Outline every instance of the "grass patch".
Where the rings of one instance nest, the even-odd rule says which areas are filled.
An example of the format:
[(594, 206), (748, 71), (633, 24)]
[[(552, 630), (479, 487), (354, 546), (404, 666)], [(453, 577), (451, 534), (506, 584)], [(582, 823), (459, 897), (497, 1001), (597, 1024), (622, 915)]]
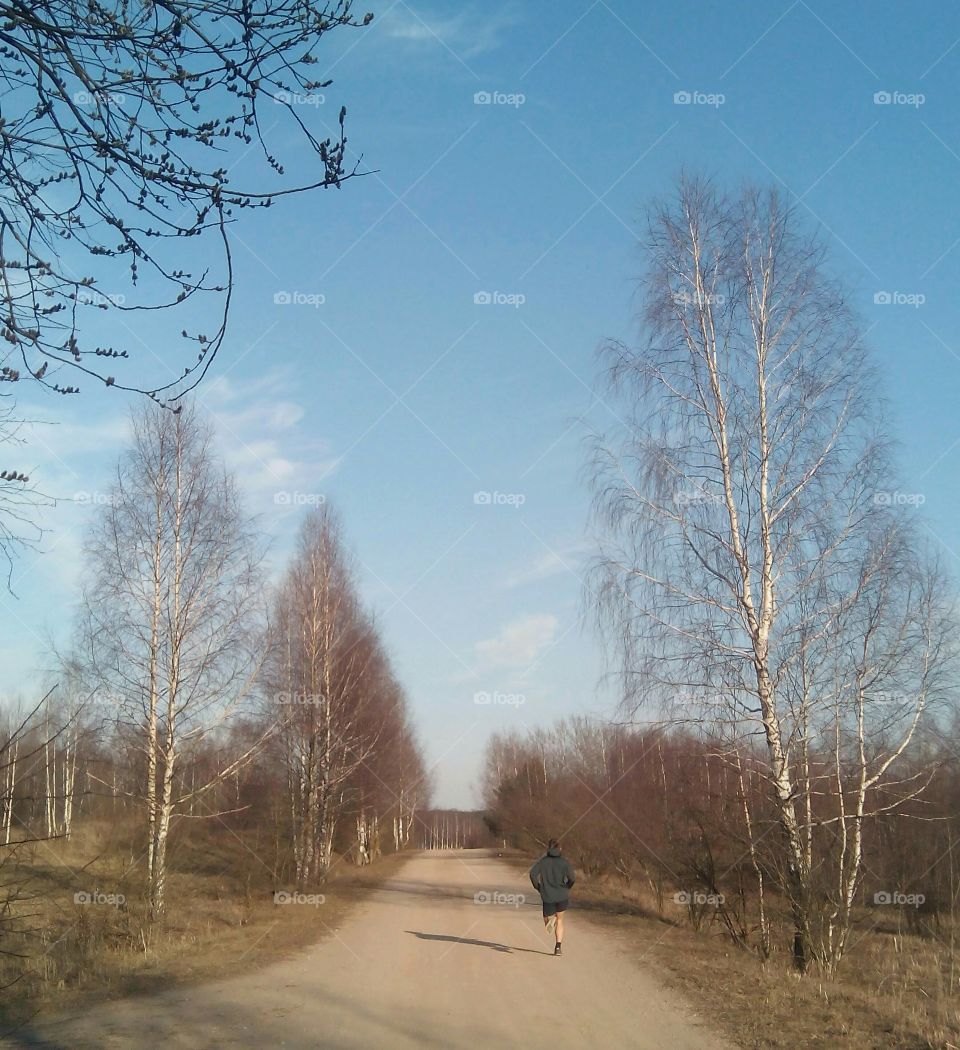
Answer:
[[(403, 865), (405, 854), (389, 855), (362, 869), (338, 857), (326, 883), (311, 890), (325, 897), (319, 905), (274, 903), (274, 890), (293, 890), (292, 884), (275, 878), (271, 867), (242, 833), (193, 825), (177, 835), (170, 857), (167, 914), (161, 924), (149, 924), (144, 899), (142, 859), (131, 845), (133, 829), (122, 824), (98, 823), (82, 827), (69, 842), (55, 841), (22, 846), (4, 865), (2, 883), (17, 888), (17, 899), (3, 920), (3, 951), (15, 953), (0, 955), (0, 982), (4, 987), (0, 1012), (0, 1028), (4, 1031), (32, 1017), (100, 1001), (223, 977), (227, 959), (231, 974), (258, 969), (321, 940), (339, 928), (353, 906)], [(86, 894), (89, 902), (76, 903), (76, 893)]]
[[(637, 962), (662, 976), (666, 985), (678, 991), (708, 1025), (712, 1022), (739, 1045), (757, 1050), (795, 1050), (799, 1047), (827, 1047), (846, 1050), (960, 1050), (960, 971), (952, 969), (947, 929), (937, 939), (900, 931), (894, 919), (880, 925), (874, 912), (865, 912), (851, 938), (851, 948), (836, 978), (829, 979), (814, 971), (800, 978), (786, 952), (776, 952), (764, 963), (756, 954), (735, 947), (719, 927), (706, 925), (698, 934), (685, 922), (682, 909), (667, 901), (662, 915), (647, 888), (605, 876), (591, 877), (577, 873), (572, 923), (581, 911), (621, 941)], [(511, 849), (502, 858), (525, 874), (534, 859)], [(778, 932), (779, 943), (787, 944), (786, 932)]]

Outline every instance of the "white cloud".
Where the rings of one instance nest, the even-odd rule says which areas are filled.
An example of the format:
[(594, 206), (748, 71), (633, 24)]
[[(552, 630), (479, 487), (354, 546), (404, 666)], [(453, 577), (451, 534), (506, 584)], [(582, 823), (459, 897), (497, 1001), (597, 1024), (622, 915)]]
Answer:
[(306, 409), (290, 395), (296, 380), (287, 370), (276, 370), (258, 379), (255, 388), (235, 384), (223, 377), (203, 387), (198, 398), (200, 407), (208, 412), (218, 435), (218, 444), (227, 466), (235, 475), (256, 510), (272, 509), (278, 492), (317, 496), (324, 494), (324, 485), (340, 461), (331, 454), (329, 443), (302, 430), (299, 425), (306, 416)]
[[(111, 414), (91, 410), (87, 404), (69, 405), (60, 410), (58, 422), (50, 423), (50, 406), (28, 403), (16, 415), (28, 420), (18, 434), (26, 443), (16, 449), (12, 462), (29, 473), (39, 492), (49, 498), (32, 517), (45, 532), (36, 544), (39, 552), (23, 551), (14, 569), (15, 591), (22, 593), (29, 582), (72, 601), (83, 563), (82, 548), (83, 536), (101, 509), (115, 475), (116, 463), (130, 441), (130, 411), (118, 403)], [(196, 394), (197, 408), (215, 429), (217, 451), (238, 481), (250, 511), (261, 515), (261, 523), (274, 532), (292, 528), (304, 507), (316, 505), (309, 498), (321, 494), (338, 462), (328, 443), (302, 424), (307, 410), (295, 400), (297, 379), (293, 370), (278, 368), (258, 377), (256, 384), (236, 383), (223, 376), (204, 383)], [(277, 492), (298, 494), (276, 500)], [(0, 579), (7, 569), (0, 561)]]
[(477, 660), (484, 669), (505, 668), (524, 668), (535, 662), (541, 654), (555, 639), (559, 623), (558, 618), (552, 614), (533, 614), (515, 620), (505, 625), (496, 637), (477, 642), (475, 646)]
[(43, 490), (54, 497), (69, 498), (77, 488), (89, 488), (91, 475), (104, 472), (104, 464), (111, 464), (127, 442), (129, 435), (129, 416), (122, 411), (112, 418), (91, 414), (91, 418), (82, 417), (70, 419), (65, 412), (59, 421), (51, 422), (49, 408), (36, 410), (31, 406), (18, 414), (29, 420), (18, 432), (25, 443), (15, 457), (24, 464)]
[(531, 560), (525, 561), (522, 566), (509, 573), (501, 585), (505, 588), (511, 589), (564, 574), (569, 574), (573, 577), (579, 578), (582, 574), (582, 559), (592, 548), (585, 539), (570, 543), (561, 544)]
[(507, 9), (492, 13), (472, 8), (462, 10), (455, 15), (441, 16), (414, 9), (405, 3), (393, 6), (379, 21), (390, 38), (415, 44), (428, 43), (443, 45), (465, 59), (494, 50), (500, 46), (503, 34), (522, 21), (514, 11)]

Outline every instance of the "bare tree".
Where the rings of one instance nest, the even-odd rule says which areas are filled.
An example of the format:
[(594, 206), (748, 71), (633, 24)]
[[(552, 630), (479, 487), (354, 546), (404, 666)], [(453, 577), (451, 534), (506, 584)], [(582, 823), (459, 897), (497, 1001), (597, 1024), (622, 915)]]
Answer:
[[(0, 955), (27, 959), (41, 931), (37, 924), (35, 912), (23, 909), (23, 904), (34, 899), (30, 873), (22, 871), (21, 854), (30, 849), (31, 845), (53, 836), (33, 828), (29, 822), (16, 814), (17, 806), (18, 764), (22, 778), (24, 766), (29, 771), (39, 763), (51, 745), (43, 714), (54, 692), (55, 686), (24, 714), (21, 702), (5, 712), (5, 724), (0, 735), (0, 779), (3, 785), (3, 841), (0, 845)], [(21, 805), (28, 803), (29, 799), (21, 799)], [(48, 800), (41, 795), (45, 808)]]
[(420, 808), (428, 803), (431, 792), (430, 780), (419, 747), (408, 725), (403, 725), (394, 742), (394, 766), (389, 781), (394, 798), (393, 817), (392, 821), (394, 850), (398, 851), (408, 847)]
[(349, 560), (343, 545), (340, 526), (331, 508), (325, 507), (310, 514), (303, 523), (294, 560), (282, 582), (276, 597), (270, 651), (268, 704), (277, 712), (287, 769), (297, 883), (306, 884), (323, 878), (330, 866), (336, 827), (350, 801), (351, 781), (374, 754), (381, 730), (377, 722), (377, 691), (390, 682), (389, 670), (373, 625), (360, 606)]
[[(596, 579), (601, 623), (618, 643), (627, 711), (658, 697), (723, 725), (737, 747), (762, 738), (768, 779), (780, 829), (779, 873), (792, 910), (794, 960), (803, 969), (811, 954), (813, 786), (805, 770), (805, 750), (821, 727), (820, 695), (802, 666), (813, 644), (837, 631), (839, 611), (856, 605), (857, 584), (850, 567), (893, 515), (876, 497), (893, 479), (870, 359), (839, 287), (826, 273), (823, 245), (800, 228), (796, 215), (774, 191), (724, 196), (705, 181), (683, 181), (677, 199), (652, 209), (646, 248), (649, 265), (643, 284), (647, 344), (638, 352), (618, 343), (606, 347), (610, 391), (624, 410), (624, 427), (614, 440), (597, 437), (592, 463), (596, 511), (602, 534)], [(850, 724), (846, 695), (838, 728), (847, 746)], [(904, 623), (921, 614), (914, 603)], [(919, 589), (908, 600), (923, 603)]]
[(208, 737), (214, 737), (250, 692), (259, 667), (260, 580), (258, 542), (233, 480), (217, 462), (210, 429), (190, 406), (176, 415), (150, 405), (133, 417), (133, 445), (121, 461), (106, 510), (91, 531), (86, 545), (87, 571), (81, 639), (89, 675), (100, 683), (103, 699), (112, 707), (118, 733), (140, 756), (141, 787), (136, 791), (146, 808), (148, 877), (151, 911), (157, 918), (163, 913), (166, 882), (166, 851), (172, 815), (189, 800), (200, 797), (250, 756), (252, 748), (227, 760), (205, 783), (179, 783), (177, 770)]
[[(0, 178), (5, 188), (0, 218), (0, 327), (8, 348), (0, 364), (0, 382), (29, 378), (65, 395), (78, 389), (62, 379), (63, 366), (107, 384), (174, 400), (200, 381), (224, 340), (232, 283), (229, 226), (243, 209), (266, 207), (282, 196), (340, 184), (357, 170), (345, 168), (344, 108), (333, 136), (319, 137), (303, 116), (330, 82), (316, 79), (317, 49), (328, 33), (341, 27), (366, 25), (372, 16), (354, 19), (350, 0), (265, 0), (260, 4), (222, 0), (90, 4), (76, 0), (42, 0), (38, 4), (0, 3), (0, 76), (6, 90), (0, 129)], [(182, 334), (192, 351), (176, 379), (154, 386), (116, 372), (117, 360), (128, 358), (126, 314), (180, 306), (195, 328)], [(305, 180), (294, 186), (281, 181), (286, 171), (265, 137), (283, 115), (316, 160)], [(230, 173), (239, 158), (230, 150), (258, 146), (266, 176), (256, 186), (236, 187)], [(212, 326), (188, 310), (188, 302), (212, 297), (219, 303)], [(222, 258), (216, 266), (199, 247), (208, 243)], [(130, 282), (118, 290), (123, 267)]]
[[(785, 669), (782, 688), (788, 704), (803, 713), (801, 795), (806, 813), (805, 844), (808, 866), (818, 863), (820, 875), (812, 925), (817, 959), (834, 971), (846, 952), (857, 897), (865, 871), (865, 845), (868, 823), (884, 813), (903, 812), (908, 802), (922, 795), (936, 772), (940, 757), (922, 755), (923, 732), (954, 694), (952, 680), (956, 670), (955, 611), (943, 568), (917, 541), (902, 514), (882, 514), (852, 547), (850, 559), (821, 590), (827, 600), (821, 604), (823, 629), (805, 635), (799, 657)], [(810, 754), (823, 756), (818, 764)]]

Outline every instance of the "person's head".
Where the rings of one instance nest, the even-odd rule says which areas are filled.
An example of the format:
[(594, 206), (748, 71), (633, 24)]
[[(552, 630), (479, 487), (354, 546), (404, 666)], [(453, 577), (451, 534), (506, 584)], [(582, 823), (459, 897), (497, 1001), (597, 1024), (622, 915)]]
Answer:
[(550, 838), (548, 842), (548, 851), (553, 849), (560, 850), (560, 845), (559, 841), (555, 838)]

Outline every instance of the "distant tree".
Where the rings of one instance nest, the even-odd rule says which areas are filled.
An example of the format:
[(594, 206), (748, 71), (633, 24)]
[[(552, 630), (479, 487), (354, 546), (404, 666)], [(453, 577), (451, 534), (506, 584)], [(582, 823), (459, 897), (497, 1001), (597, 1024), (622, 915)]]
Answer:
[(42, 940), (42, 930), (34, 903), (37, 891), (30, 884), (30, 873), (23, 870), (22, 857), (33, 843), (54, 837), (54, 833), (34, 826), (35, 812), (28, 811), (31, 804), (41, 803), (45, 810), (50, 804), (50, 792), (22, 790), (21, 783), (25, 772), (34, 772), (59, 735), (58, 728), (51, 729), (42, 714), (54, 692), (55, 686), (25, 713), (22, 699), (0, 707), (0, 956), (27, 958)]
[(330, 867), (335, 833), (351, 803), (359, 770), (374, 762), (384, 723), (380, 697), (393, 681), (375, 626), (360, 604), (354, 575), (336, 516), (328, 506), (307, 516), (301, 529), (296, 553), (276, 595), (266, 674), (268, 709), (275, 713), (287, 771), (297, 883), (305, 885), (323, 878)]
[[(335, 137), (318, 137), (301, 115), (330, 82), (317, 73), (316, 49), (327, 33), (339, 27), (366, 25), (373, 16), (354, 19), (351, 0), (49, 0), (29, 4), (0, 1), (0, 78), (4, 95), (0, 132), (0, 334), (10, 347), (0, 360), (0, 383), (30, 378), (64, 395), (79, 390), (61, 375), (64, 365), (111, 386), (143, 392), (159, 400), (174, 400), (199, 383), (223, 341), (231, 295), (232, 273), (228, 227), (241, 209), (269, 206), (277, 197), (340, 184), (357, 170), (345, 168), (344, 108)], [(174, 306), (207, 294), (219, 301), (213, 326), (181, 334), (194, 349), (177, 378), (154, 387), (117, 375), (114, 359), (129, 357), (130, 327), (122, 315)], [(317, 160), (314, 168), (295, 186), (280, 182), (286, 170), (265, 139), (284, 112)], [(256, 146), (275, 182), (235, 187), (230, 171)], [(120, 343), (85, 343), (82, 316), (91, 310), (111, 311)], [(118, 290), (119, 263), (127, 273), (143, 301), (132, 302)], [(222, 255), (215, 275), (203, 246), (212, 239)]]

